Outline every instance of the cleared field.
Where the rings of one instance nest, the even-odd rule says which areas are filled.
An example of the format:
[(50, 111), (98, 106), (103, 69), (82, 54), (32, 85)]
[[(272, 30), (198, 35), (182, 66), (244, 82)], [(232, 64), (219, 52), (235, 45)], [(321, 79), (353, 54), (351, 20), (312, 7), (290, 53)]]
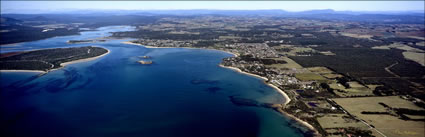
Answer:
[(415, 44), (418, 46), (425, 46), (425, 42), (419, 42)]
[(383, 85), (367, 85), (365, 86), (369, 87), (372, 91), (375, 90), (376, 87), (381, 86)]
[(330, 51), (321, 51), (323, 52), (318, 52), (324, 55), (326, 55), (331, 56), (336, 55), (336, 54)]
[(343, 75), (330, 73), (328, 74), (320, 74), (324, 77), (330, 79), (332, 79), (344, 77)]
[(362, 96), (373, 95), (373, 94), (372, 90), (356, 82), (348, 82), (351, 88), (346, 88), (343, 86), (335, 82), (334, 82), (330, 84), (329, 83), (330, 88), (338, 90), (340, 90), (343, 92), (337, 91), (335, 91), (336, 94), (342, 97), (360, 96)]
[(317, 51), (311, 48), (301, 47), (294, 47), (294, 49), (292, 49), (289, 53), (289, 55), (294, 56), (298, 55), (297, 54), (297, 53), (308, 52), (317, 52)]
[(311, 67), (306, 69), (308, 69), (308, 70), (312, 72), (317, 73), (328, 79), (334, 79), (340, 77), (344, 77), (343, 75), (337, 74), (335, 73), (331, 70), (325, 67)]
[(284, 64), (278, 64), (266, 65), (264, 66), (270, 67), (274, 67), (279, 69), (281, 68), (285, 68), (289, 69), (294, 68), (300, 69), (303, 68), (303, 67), (291, 59), (286, 57), (283, 57), (279, 58), (273, 58), (276, 60), (282, 60), (288, 62)]
[(364, 86), (359, 83), (355, 81), (350, 81), (352, 82), (347, 82), (351, 88), (363, 88), (366, 86)]
[(425, 52), (425, 51), (424, 51), (420, 49), (414, 48), (404, 44), (398, 43), (394, 43), (389, 45), (383, 46), (376, 46), (371, 48), (374, 49), (388, 49), (395, 48), (407, 51), (416, 52)]
[(219, 39), (241, 39), (241, 37), (235, 36), (219, 36)]
[(333, 73), (333, 71), (325, 67), (311, 67), (306, 69), (311, 70), (309, 71), (317, 73), (322, 74)]
[(372, 35), (363, 35), (359, 34), (347, 33), (338, 33), (344, 36), (355, 38), (370, 39), (372, 39), (370, 38), (374, 36)]
[(315, 73), (310, 73), (306, 72), (308, 73), (299, 73), (295, 74), (295, 76), (298, 80), (303, 81), (327, 81), (327, 79), (320, 75)]
[(397, 96), (389, 96), (385, 97), (372, 97), (350, 98), (342, 98), (332, 99), (350, 113), (354, 115), (372, 125), (378, 130), (388, 137), (398, 137), (402, 136), (409, 137), (423, 137), (425, 132), (425, 122), (421, 121), (410, 121), (402, 120), (397, 117), (389, 115), (364, 114), (361, 114), (362, 111), (381, 112), (385, 112), (386, 108), (378, 103), (382, 102), (391, 107), (396, 108), (405, 108), (417, 110), (423, 110), (423, 109), (406, 100), (402, 99)]
[(325, 129), (326, 132), (331, 133), (335, 132), (333, 128), (346, 128), (350, 127), (357, 128), (363, 130), (368, 130), (369, 128), (368, 126), (359, 121), (353, 120), (355, 119), (347, 118), (350, 117), (346, 114), (329, 114), (322, 117), (318, 117), (317, 119), (322, 128)]
[(425, 38), (424, 37), (416, 36), (408, 36), (408, 38), (412, 38), (421, 40), (425, 40)]
[(311, 52), (315, 53), (319, 51), (317, 51), (309, 47), (296, 47), (292, 45), (280, 45), (282, 46), (278, 46), (272, 47), (277, 50), (282, 49), (287, 49), (290, 51), (286, 52), (278, 51), (278, 53), (279, 53), (291, 56), (295, 56), (298, 54), (296, 53)]
[(402, 53), (405, 58), (416, 62), (422, 65), (423, 66), (425, 66), (425, 53), (409, 52), (404, 52)]
[(331, 109), (332, 107), (333, 106), (326, 101), (324, 100), (318, 100), (316, 101), (309, 101), (306, 103), (306, 107), (307, 106), (310, 108), (317, 108), (315, 107), (319, 108), (326, 109)]

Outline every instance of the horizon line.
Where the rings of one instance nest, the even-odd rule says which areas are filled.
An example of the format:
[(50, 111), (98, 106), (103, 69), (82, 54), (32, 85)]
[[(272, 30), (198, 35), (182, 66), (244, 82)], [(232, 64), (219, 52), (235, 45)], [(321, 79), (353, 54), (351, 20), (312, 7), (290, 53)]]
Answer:
[[(265, 11), (270, 10), (268, 11), (276, 10), (280, 10), (280, 11), (296, 13), (298, 12), (319, 11), (323, 11), (342, 12), (415, 12), (424, 13), (425, 11), (423, 10), (336, 10), (329, 8), (320, 9), (320, 8), (316, 9), (300, 10), (299, 11), (280, 9), (212, 9), (214, 8), (208, 9), (196, 9), (198, 8), (190, 9), (89, 9), (91, 8), (83, 9), (79, 9), (70, 8), (66, 9), (49, 9), (51, 10), (43, 9), (31, 9), (25, 10), (22, 12), (29, 11), (46, 12), (44, 13), (55, 11), (61, 11), (65, 12), (82, 11), (88, 10), (95, 11), (183, 11), (198, 10), (202, 10), (209, 11), (207, 10), (214, 11)], [(41, 14), (39, 13), (22, 13), (14, 11), (5, 11), (8, 13), (3, 13), (3, 11), (2, 10), (1, 14), (8, 14), (14, 13), (19, 14)], [(4, 9), (7, 10), (13, 10), (11, 9)]]

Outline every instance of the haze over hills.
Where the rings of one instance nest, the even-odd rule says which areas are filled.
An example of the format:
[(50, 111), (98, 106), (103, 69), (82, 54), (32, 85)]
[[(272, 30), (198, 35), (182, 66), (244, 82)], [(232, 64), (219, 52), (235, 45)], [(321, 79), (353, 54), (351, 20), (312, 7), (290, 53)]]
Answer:
[[(350, 21), (366, 23), (402, 24), (424, 24), (425, 21), (423, 11), (383, 12), (368, 12), (346, 11), (336, 11), (331, 9), (303, 11), (299, 12), (291, 12), (277, 9), (269, 10), (216, 10), (195, 9), (191, 10), (81, 10), (69, 11), (65, 10), (61, 12), (46, 12), (42, 14), (31, 14), (27, 13), (23, 14), (19, 12), (6, 14), (2, 12), (1, 21), (1, 29), (11, 37), (10, 39), (3, 38), (2, 44), (32, 40), (61, 35), (77, 34), (76, 28), (79, 27), (92, 28), (114, 25), (138, 25), (152, 23), (163, 17), (177, 17), (192, 18), (198, 16), (203, 16), (242, 17), (270, 17), (276, 19), (296, 18), (299, 19), (310, 19), (326, 21)], [(67, 30), (55, 29), (46, 30), (36, 26), (56, 24), (56, 28), (58, 24), (62, 24), (60, 28), (64, 28), (63, 24), (68, 24)], [(27, 33), (21, 33), (21, 31), (8, 31), (11, 30), (21, 30), (27, 32), (33, 29), (31, 37), (23, 37), (22, 34), (29, 34)], [(74, 23), (81, 24), (76, 27)], [(49, 32), (47, 33), (41, 32), (44, 30)]]
[(65, 9), (63, 10), (21, 10), (17, 11), (13, 10), (7, 11), (2, 11), (2, 14), (107, 14), (105, 13), (116, 15), (139, 14), (143, 13), (146, 14), (153, 14), (157, 15), (159, 14), (182, 15), (188, 15), (211, 14), (234, 15), (262, 15), (266, 14), (279, 15), (286, 15), (309, 14), (349, 14), (353, 15), (368, 14), (379, 14), (394, 15), (409, 14), (420, 15), (424, 16), (424, 11), (420, 10), (398, 11), (349, 11), (351, 10), (338, 11), (331, 9), (316, 9), (301, 11), (288, 11), (280, 9), (269, 9), (247, 10), (231, 10), (209, 9), (190, 9), (168, 10), (109, 10), (93, 9), (81, 10)]
[(291, 12), (277, 9), (265, 10), (218, 10), (196, 9), (191, 10), (74, 10), (54, 12), (33, 12), (38, 14), (29, 13), (23, 12), (7, 13), (2, 13), (2, 17), (7, 17), (22, 20), (41, 21), (45, 21), (50, 18), (51, 19), (60, 22), (68, 22), (75, 18), (84, 19), (82, 20), (89, 19), (86, 17), (98, 17), (107, 18), (112, 16), (114, 17), (118, 16), (128, 18), (133, 18), (139, 16), (185, 16), (208, 15), (233, 16), (265, 16), (284, 17), (307, 18), (325, 20), (359, 21), (370, 22), (399, 23), (424, 23), (424, 11), (402, 11), (398, 12), (392, 11), (336, 11), (331, 9), (317, 10), (312, 10), (297, 12)]

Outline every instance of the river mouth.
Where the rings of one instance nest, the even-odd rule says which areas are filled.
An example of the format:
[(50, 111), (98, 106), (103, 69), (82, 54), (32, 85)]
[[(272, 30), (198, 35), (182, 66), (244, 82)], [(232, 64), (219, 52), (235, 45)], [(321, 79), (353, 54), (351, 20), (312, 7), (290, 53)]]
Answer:
[[(50, 72), (40, 77), (35, 73), (9, 72), (0, 74), (1, 99), (1, 121), (4, 132), (7, 136), (174, 136), (230, 136), (234, 137), (261, 136), (303, 136), (297, 130), (289, 127), (289, 120), (270, 109), (235, 105), (229, 98), (230, 96), (253, 100), (263, 103), (279, 103), (284, 102), (283, 97), (272, 88), (264, 84), (262, 79), (249, 76), (218, 66), (222, 58), (233, 56), (224, 52), (209, 50), (175, 48), (159, 49), (152, 49), (120, 43), (130, 39), (112, 40), (95, 43), (67, 44), (67, 40), (85, 39), (108, 36), (109, 32), (131, 30), (131, 28), (104, 27), (94, 31), (88, 31), (76, 36), (57, 37), (38, 41), (23, 43), (13, 47), (6, 47), (8, 52), (37, 49), (94, 45), (110, 49), (110, 54), (95, 60), (68, 65), (60, 70)], [(150, 65), (141, 65), (137, 61), (141, 60), (140, 56), (149, 56), (154, 63)]]

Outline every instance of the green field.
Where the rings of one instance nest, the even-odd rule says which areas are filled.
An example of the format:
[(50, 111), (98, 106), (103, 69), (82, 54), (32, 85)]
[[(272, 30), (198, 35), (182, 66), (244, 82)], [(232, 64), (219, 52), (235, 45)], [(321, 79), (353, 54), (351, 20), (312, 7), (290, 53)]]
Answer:
[(362, 130), (369, 130), (369, 127), (366, 125), (360, 122), (350, 118), (349, 117), (347, 114), (328, 114), (322, 117), (318, 117), (317, 119), (321, 127), (329, 134), (331, 134), (336, 132), (338, 131), (334, 129), (345, 128), (350, 128), (348, 127), (356, 128)]
[(343, 75), (330, 73), (328, 74), (320, 74), (324, 77), (330, 79), (332, 79), (344, 77)]
[[(328, 85), (333, 89), (340, 90), (340, 91), (335, 91), (336, 94), (342, 97), (360, 96), (367, 96), (374, 95), (371, 89), (362, 85), (357, 82), (348, 82), (351, 88), (346, 88), (340, 84), (338, 84), (335, 81)], [(340, 92), (341, 90), (343, 92)]]
[(309, 71), (317, 73), (322, 74), (333, 73), (333, 71), (325, 67), (311, 67), (306, 69), (311, 70)]
[(327, 81), (327, 79), (320, 75), (315, 73), (310, 73), (306, 72), (308, 73), (299, 73), (295, 74), (295, 76), (298, 80), (303, 81), (319, 81), (324, 82), (322, 81)]
[(299, 69), (303, 68), (303, 67), (291, 59), (287, 57), (283, 57), (279, 58), (274, 58), (272, 59), (278, 60), (282, 60), (288, 62), (284, 64), (278, 64), (264, 65), (267, 67), (273, 67), (279, 69), (290, 69), (294, 68)]
[(393, 44), (382, 46), (376, 46), (371, 48), (374, 49), (384, 49), (388, 50), (392, 48), (396, 48), (401, 50), (415, 52), (425, 52), (425, 51), (424, 51), (420, 49), (411, 47), (407, 45), (399, 43), (395, 43)]

